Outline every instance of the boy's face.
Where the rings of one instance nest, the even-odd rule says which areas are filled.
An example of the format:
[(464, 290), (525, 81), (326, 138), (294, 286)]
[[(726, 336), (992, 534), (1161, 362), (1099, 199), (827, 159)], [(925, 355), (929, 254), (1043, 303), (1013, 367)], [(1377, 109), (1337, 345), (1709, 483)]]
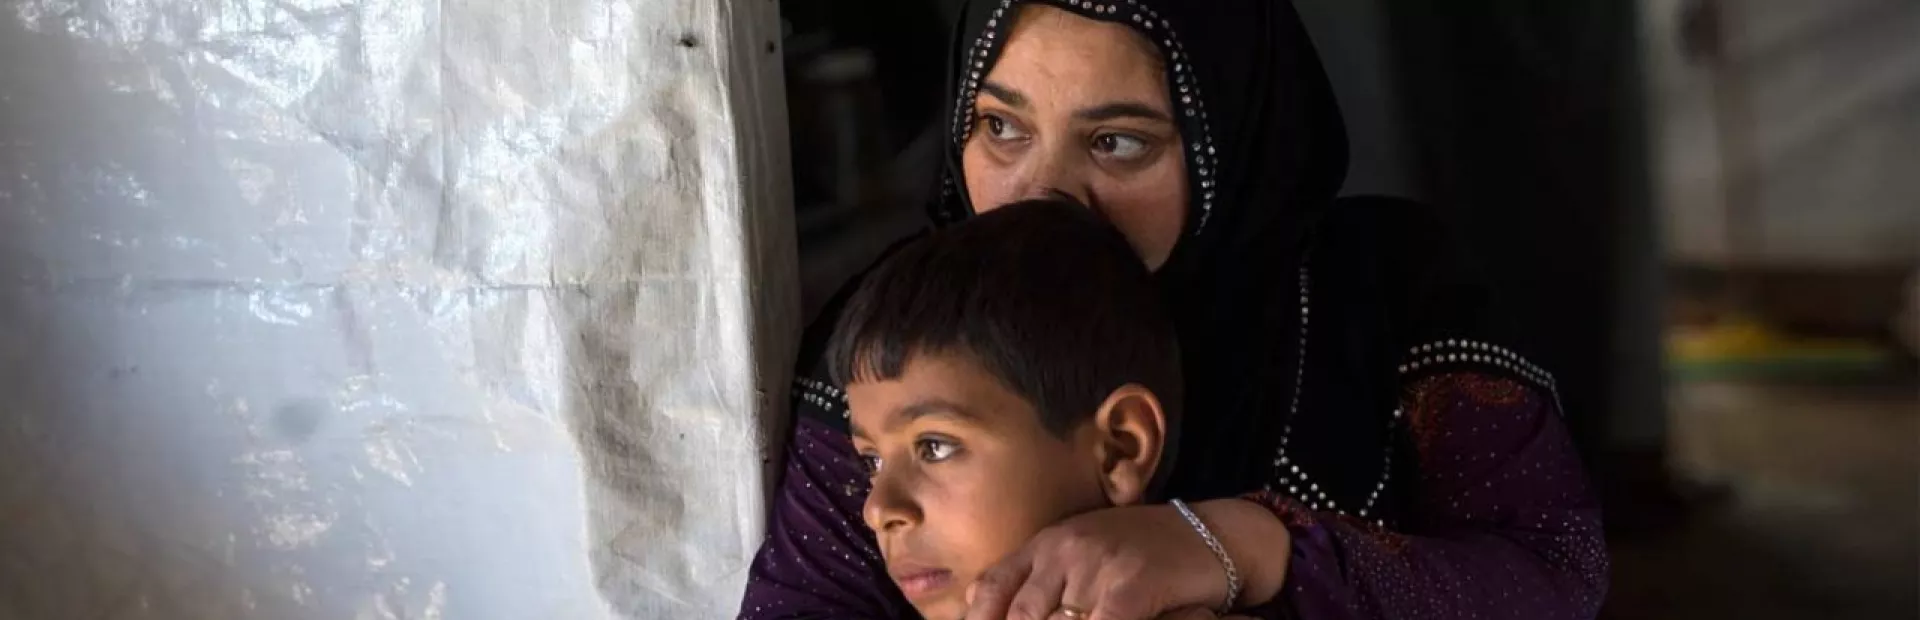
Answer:
[(1018, 548), (1041, 529), (1067, 517), (1107, 505), (1091, 424), (1083, 424), (1064, 440), (1044, 428), (1035, 408), (964, 354), (924, 354), (912, 356), (898, 380), (857, 382), (847, 387), (855, 447), (872, 471), (872, 490), (864, 509), (865, 522), (874, 530), (891, 575), (919, 611), (932, 620), (958, 618), (965, 612), (965, 590), (983, 571)]

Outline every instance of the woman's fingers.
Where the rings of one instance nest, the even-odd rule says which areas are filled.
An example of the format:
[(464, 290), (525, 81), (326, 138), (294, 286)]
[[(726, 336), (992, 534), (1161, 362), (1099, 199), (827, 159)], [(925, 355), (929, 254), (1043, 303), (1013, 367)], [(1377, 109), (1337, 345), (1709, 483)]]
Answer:
[(1153, 620), (1171, 607), (1152, 594), (1150, 585), (1142, 580), (1141, 560), (1137, 556), (1127, 555), (1118, 555), (1100, 559), (1099, 576), (1094, 585), (1097, 598), (1089, 617), (1093, 620)]
[(1102, 563), (1105, 558), (1071, 536), (1057, 534), (1037, 537), (1024, 548), (987, 571), (973, 588), (966, 617), (1014, 620), (1090, 620), (1103, 617), (1099, 611), (1103, 596), (1111, 585), (1102, 580)]
[[(1023, 583), (1018, 588), (1011, 600), (1006, 616), (1007, 620), (1046, 620), (1055, 617), (1054, 611), (1061, 609), (1064, 602), (1075, 602), (1082, 606), (1088, 603), (1067, 599), (1063, 601), (1063, 593), (1068, 582), (1068, 573), (1057, 563), (1050, 564), (1036, 561)], [(1078, 607), (1084, 611), (1086, 607)]]
[[(967, 618), (990, 620), (1156, 620), (1175, 608), (1203, 604), (1208, 586), (1196, 586), (1203, 579), (1216, 579), (1211, 555), (1198, 541), (1181, 539), (1176, 545), (1160, 539), (1181, 519), (1171, 508), (1158, 507), (1169, 514), (1160, 516), (1151, 509), (1109, 509), (1077, 517), (1043, 530), (1017, 552), (986, 571), (969, 590)], [(1179, 557), (1182, 553), (1199, 556), (1200, 560)]]
[[(1101, 602), (1100, 597), (1103, 582), (1099, 579), (1099, 565), (1087, 563), (1093, 558), (1068, 558), (1066, 564), (1069, 568), (1061, 572), (1065, 577), (1059, 589), (1057, 605), (1051, 616), (1046, 616), (1052, 620), (1066, 620), (1073, 618), (1088, 620), (1099, 616), (1095, 611)], [(1081, 613), (1071, 616), (1065, 613), (1069, 607)], [(1037, 580), (1029, 577), (1029, 586), (1036, 584)]]
[(1006, 617), (1016, 594), (1025, 583), (1032, 569), (1032, 553), (1029, 546), (1004, 559), (983, 573), (969, 588), (967, 597), (968, 607), (964, 618), (991, 619), (998, 620)]

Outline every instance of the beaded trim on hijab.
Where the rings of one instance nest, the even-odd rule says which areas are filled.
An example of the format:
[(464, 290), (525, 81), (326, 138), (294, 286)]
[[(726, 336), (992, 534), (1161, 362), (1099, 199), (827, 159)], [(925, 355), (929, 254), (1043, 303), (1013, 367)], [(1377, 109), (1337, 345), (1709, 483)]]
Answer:
[[(975, 124), (974, 112), (980, 83), (996, 48), (1011, 22), (1006, 13), (1016, 4), (1026, 2), (1047, 4), (1102, 21), (1128, 24), (1154, 42), (1171, 65), (1177, 97), (1173, 98), (1178, 117), (1186, 127), (1182, 135), (1199, 137), (1190, 146), (1186, 158), (1189, 168), (1198, 179), (1200, 214), (1190, 235), (1198, 236), (1208, 221), (1215, 196), (1214, 179), (1219, 163), (1208, 116), (1198, 80), (1192, 71), (1191, 60), (1171, 21), (1161, 17), (1153, 8), (1138, 4), (1138, 0), (1096, 2), (1092, 0), (1001, 0), (982, 32), (968, 47), (963, 59), (962, 75), (957, 84), (951, 134), (955, 148), (964, 148)], [(944, 183), (949, 193), (955, 181), (950, 172)]]
[[(1305, 363), (1296, 365), (1293, 389), (1289, 407), (1272, 463), (1274, 473), (1264, 487), (1267, 491), (1281, 493), (1307, 504), (1308, 508), (1315, 511), (1326, 510), (1345, 515), (1349, 514), (1313, 480), (1310, 474), (1289, 456), (1288, 449), (1292, 432), (1292, 421), (1299, 418), (1301, 399), (1304, 388)], [(1308, 261), (1303, 261), (1298, 273), (1300, 318), (1297, 348), (1299, 359), (1306, 360), (1310, 333), (1311, 285)], [(1393, 449), (1389, 448), (1383, 451), (1384, 461), (1375, 486), (1362, 506), (1358, 507), (1357, 516), (1366, 519), (1373, 510), (1390, 479)], [(1394, 413), (1395, 420), (1387, 426), (1386, 432), (1390, 435), (1395, 432), (1400, 413), (1397, 408)], [(1376, 518), (1375, 523), (1384, 527), (1384, 521)]]

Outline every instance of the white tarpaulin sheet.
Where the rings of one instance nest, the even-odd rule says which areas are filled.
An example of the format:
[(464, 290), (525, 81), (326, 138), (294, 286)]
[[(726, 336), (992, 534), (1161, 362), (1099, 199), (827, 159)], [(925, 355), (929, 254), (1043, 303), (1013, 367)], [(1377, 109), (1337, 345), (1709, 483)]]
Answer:
[(763, 0), (508, 0), (499, 2), (130, 0), (12, 0), (0, 5), (0, 435), (0, 618), (691, 618), (731, 616), (760, 530), (770, 420), (779, 420), (797, 312), (775, 3)]

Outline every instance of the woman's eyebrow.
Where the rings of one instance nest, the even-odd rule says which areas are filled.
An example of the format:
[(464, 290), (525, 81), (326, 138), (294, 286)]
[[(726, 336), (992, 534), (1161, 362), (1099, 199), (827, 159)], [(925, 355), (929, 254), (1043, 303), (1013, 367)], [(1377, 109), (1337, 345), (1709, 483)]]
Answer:
[(983, 81), (980, 87), (981, 90), (995, 97), (1010, 106), (1022, 108), (1027, 107), (1029, 100), (1021, 93), (1005, 86), (991, 81)]
[(1170, 116), (1146, 104), (1132, 101), (1119, 101), (1081, 109), (1075, 112), (1075, 117), (1082, 120), (1096, 122), (1122, 118), (1141, 118), (1163, 122), (1173, 122)]

